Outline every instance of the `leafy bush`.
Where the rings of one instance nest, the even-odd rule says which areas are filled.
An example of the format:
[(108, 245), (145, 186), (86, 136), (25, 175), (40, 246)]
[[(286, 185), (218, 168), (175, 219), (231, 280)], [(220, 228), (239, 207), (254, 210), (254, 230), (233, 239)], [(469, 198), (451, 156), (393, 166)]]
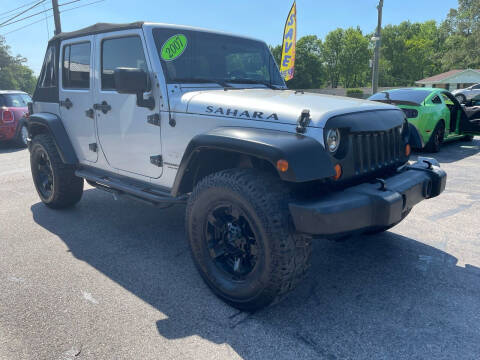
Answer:
[(347, 97), (359, 98), (363, 98), (364, 96), (364, 94), (362, 90), (360, 89), (347, 89), (346, 94)]

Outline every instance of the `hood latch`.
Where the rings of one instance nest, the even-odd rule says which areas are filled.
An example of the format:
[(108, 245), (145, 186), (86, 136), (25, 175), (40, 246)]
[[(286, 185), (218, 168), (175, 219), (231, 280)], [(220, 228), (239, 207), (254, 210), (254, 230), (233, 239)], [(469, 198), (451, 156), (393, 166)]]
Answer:
[(311, 120), (310, 115), (310, 110), (306, 109), (302, 110), (301, 114), (298, 119), (297, 122), (296, 132), (302, 134), (306, 132), (306, 128), (309, 124)]

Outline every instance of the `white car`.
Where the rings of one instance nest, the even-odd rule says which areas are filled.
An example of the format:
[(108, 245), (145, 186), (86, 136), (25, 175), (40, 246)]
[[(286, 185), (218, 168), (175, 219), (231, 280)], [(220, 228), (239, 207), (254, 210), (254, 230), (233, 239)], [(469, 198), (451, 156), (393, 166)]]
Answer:
[(476, 84), (464, 89), (459, 89), (451, 91), (451, 92), (457, 99), (461, 104), (463, 104), (468, 100), (469, 100), (478, 95), (480, 95), (480, 84)]
[[(176, 204), (186, 204), (186, 232), (193, 259), (204, 280), (221, 299), (242, 310), (254, 310), (270, 304), (295, 287), (308, 268), (312, 238), (340, 238), (351, 233), (381, 232), (402, 221), (417, 203), (440, 194), (445, 189), (446, 175), (433, 158), (410, 164), (409, 126), (402, 110), (392, 105), (354, 99), (291, 91), (287, 89), (268, 47), (263, 41), (184, 26), (138, 22), (129, 24), (99, 24), (70, 33), (62, 33), (50, 39), (44, 63), (29, 110), (28, 125), (32, 176), (41, 201), (47, 206), (58, 209), (72, 206), (82, 198), (84, 180), (99, 189), (166, 208)], [(108, 222), (108, 214), (94, 214)]]

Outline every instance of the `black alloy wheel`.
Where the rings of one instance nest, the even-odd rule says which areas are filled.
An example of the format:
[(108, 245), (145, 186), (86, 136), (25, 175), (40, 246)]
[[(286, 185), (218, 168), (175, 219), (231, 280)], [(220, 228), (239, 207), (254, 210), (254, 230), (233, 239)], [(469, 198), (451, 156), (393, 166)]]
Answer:
[(35, 151), (33, 155), (33, 160), (35, 165), (32, 169), (34, 180), (35, 183), (42, 199), (48, 201), (52, 197), (54, 186), (54, 179), (52, 167), (51, 162), (48, 155), (44, 149), (40, 148)]
[(238, 206), (226, 203), (221, 203), (211, 209), (208, 214), (205, 229), (205, 237), (210, 256), (212, 260), (218, 268), (231, 276), (233, 281), (243, 281), (253, 270), (257, 262), (259, 251), (259, 247), (254, 233), (245, 212)]

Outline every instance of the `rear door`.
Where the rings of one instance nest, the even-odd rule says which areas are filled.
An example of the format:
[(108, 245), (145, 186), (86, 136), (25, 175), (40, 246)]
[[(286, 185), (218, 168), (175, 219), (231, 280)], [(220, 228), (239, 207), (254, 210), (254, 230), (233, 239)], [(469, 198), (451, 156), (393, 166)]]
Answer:
[(91, 110), (93, 103), (93, 89), (94, 85), (93, 78), (93, 35), (69, 40), (62, 42), (60, 57), (60, 71), (59, 94), (60, 112), (63, 123), (69, 136), (80, 162), (96, 162), (97, 158), (95, 122), (93, 114)]
[(98, 61), (97, 68), (95, 102), (107, 111), (97, 110), (96, 113), (99, 142), (102, 150), (110, 166), (117, 170), (129, 173), (138, 177), (159, 178), (162, 173), (161, 161), (154, 165), (154, 159), (160, 159), (161, 149), (160, 126), (149, 123), (148, 116), (159, 112), (158, 99), (153, 110), (137, 105), (137, 96), (133, 94), (121, 94), (116, 91), (114, 79), (114, 70), (118, 67), (139, 68), (151, 75), (151, 69), (141, 29), (133, 29), (119, 32), (96, 35), (96, 52)]

